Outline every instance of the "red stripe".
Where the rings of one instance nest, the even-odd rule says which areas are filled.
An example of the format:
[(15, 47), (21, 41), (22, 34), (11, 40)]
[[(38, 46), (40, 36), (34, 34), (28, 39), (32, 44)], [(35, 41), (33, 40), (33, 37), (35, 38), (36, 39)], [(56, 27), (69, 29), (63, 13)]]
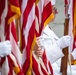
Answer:
[[(7, 56), (9, 65), (9, 70), (10, 68), (8, 75), (13, 75), (13, 70), (14, 72), (13, 68), (16, 67), (13, 60), (12, 59), (10, 56)], [(23, 73), (18, 63), (17, 62), (16, 60), (17, 66), (18, 64), (17, 68), (18, 66), (20, 70), (18, 74), (17, 72), (17, 75), (23, 75)]]
[(52, 66), (51, 65), (50, 61), (48, 61), (49, 68), (51, 73), (51, 75), (54, 75)]
[(42, 17), (42, 22), (44, 23), (48, 17), (49, 17), (52, 12), (52, 8), (51, 3), (50, 1), (44, 8), (43, 10)]
[(26, 48), (26, 52), (27, 58), (23, 65), (23, 71), (26, 75), (26, 73), (30, 64), (30, 56), (31, 46), (34, 38), (35, 32), (34, 34), (35, 30), (35, 21), (33, 21), (33, 23), (30, 29), (28, 39), (28, 44)]
[(26, 44), (25, 41), (25, 36), (23, 30), (21, 28), (22, 37), (21, 41), (22, 39), (21, 51), (23, 51), (23, 49), (24, 49)]
[(5, 20), (5, 31), (4, 31), (6, 38), (4, 39), (9, 40), (10, 31), (9, 33), (10, 29), (10, 25), (8, 25), (8, 14)]
[(0, 59), (0, 66), (1, 68), (5, 60), (5, 57), (4, 57)]
[(10, 4), (14, 6), (19, 7), (19, 1), (17, 0), (9, 0)]
[(19, 0), (19, 5), (21, 11), (21, 8), (22, 0)]
[[(30, 22), (31, 26), (31, 27), (28, 34), (29, 34), (27, 39), (28, 41), (27, 42), (27, 46), (22, 46), (26, 48), (25, 51), (26, 49), (26, 60), (25, 60), (22, 68), (24, 73), (25, 74), (26, 74), (28, 69), (30, 65), (30, 60), (31, 46), (34, 38), (35, 32), (34, 34), (35, 30), (35, 21), (33, 21), (32, 25)], [(34, 4), (34, 1), (36, 0), (26, 0), (28, 1), (27, 4), (27, 5), (24, 11), (23, 16), (23, 21), (22, 28), (22, 32), (24, 36), (26, 36), (26, 34), (24, 35), (24, 30), (26, 26), (26, 24), (28, 21), (28, 17), (32, 8)], [(26, 41), (24, 37), (24, 39), (25, 43)], [(22, 40), (22, 42), (23, 42), (23, 41)]]
[(68, 4), (68, 1), (66, 0), (64, 0), (65, 5)]
[(26, 48), (27, 52), (27, 58), (31, 57), (30, 56), (30, 52), (29, 54), (31, 47), (34, 37), (35, 33), (35, 20), (34, 20), (29, 32), (28, 39), (28, 44)]
[[(36, 6), (35, 9), (35, 14), (38, 20), (38, 25), (39, 23), (39, 15), (38, 6)], [(37, 38), (39, 35), (39, 31), (38, 33), (36, 29), (35, 31)]]
[(38, 19), (38, 24), (39, 22), (39, 16), (38, 7), (36, 5), (35, 12), (36, 16)]
[(42, 58), (44, 63), (47, 70), (48, 72), (47, 64), (48, 60), (47, 59), (45, 49), (42, 56)]
[(16, 43), (18, 42), (16, 30), (16, 28), (14, 24), (14, 22), (12, 22), (11, 25), (11, 32), (13, 36)]
[[(51, 75), (53, 75), (53, 70), (50, 62), (47, 58), (45, 50), (44, 51), (43, 55), (42, 58), (43, 56), (43, 61), (47, 70), (47, 73), (49, 68), (50, 70)], [(48, 64), (49, 67), (47, 67)]]
[[(74, 19), (75, 15), (74, 11), (76, 11), (75, 6), (76, 8), (75, 3), (76, 5), (76, 0), (73, 0), (73, 7), (72, 14), (73, 12), (72, 16), (73, 15), (73, 34), (74, 32), (74, 31), (76, 31), (76, 30), (75, 30), (74, 29), (75, 29), (76, 29), (74, 25), (76, 25), (74, 23)], [(76, 39), (76, 35), (74, 34), (73, 37), (74, 35), (73, 47), (73, 51), (74, 49), (75, 47), (76, 49), (76, 43), (75, 45)]]
[(24, 29), (26, 25), (29, 13), (30, 13), (30, 11), (32, 8), (34, 1), (35, 0), (28, 0), (27, 5), (23, 14), (23, 22), (21, 32), (22, 30), (22, 48), (21, 46), (22, 50), (24, 49), (26, 44), (25, 42), (24, 35), (25, 37), (24, 33)]
[(30, 11), (32, 8), (34, 1), (35, 0), (28, 0), (27, 5), (23, 14), (23, 26), (22, 24), (23, 27), (22, 28), (24, 29), (26, 25), (29, 13), (30, 13)]
[(3, 11), (5, 7), (5, 0), (0, 0), (0, 24), (1, 22), (1, 16)]
[(44, 70), (44, 69), (41, 65), (41, 69), (44, 75), (48, 75), (48, 72)]
[(13, 75), (13, 69), (14, 65), (13, 61), (10, 57), (9, 55), (8, 58), (9, 67), (8, 65), (9, 68), (9, 72), (8, 75)]
[(32, 65), (34, 73), (36, 74), (34, 75), (40, 75), (39, 71), (38, 70), (38, 64), (35, 58), (33, 57), (32, 56), (33, 65)]
[(44, 27), (44, 23), (48, 17), (49, 17), (52, 12), (52, 8), (51, 3), (50, 1), (44, 8), (42, 14), (42, 21), (40, 31), (40, 35)]

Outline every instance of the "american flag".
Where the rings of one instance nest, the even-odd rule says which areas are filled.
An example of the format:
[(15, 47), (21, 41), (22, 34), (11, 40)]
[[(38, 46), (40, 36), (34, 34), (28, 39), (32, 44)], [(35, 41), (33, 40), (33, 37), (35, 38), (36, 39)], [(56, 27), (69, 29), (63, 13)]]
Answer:
[[(2, 64), (2, 75), (15, 75), (13, 74), (19, 75), (23, 75), (21, 68), (20, 60), (21, 62), (20, 58), (21, 54), (17, 44), (17, 38), (15, 32), (16, 34), (15, 29), (15, 21), (20, 15), (20, 10), (18, 2), (18, 0), (14, 1), (10, 0), (4, 0), (3, 5), (4, 3), (4, 7), (5, 6), (1, 15), (2, 19), (3, 17), (4, 24), (2, 24), (3, 23), (1, 19), (1, 24), (2, 25), (4, 30), (2, 31), (4, 32), (3, 36), (4, 34), (3, 38), (5, 38), (1, 41), (10, 40), (12, 46), (12, 50), (11, 54), (3, 58), (5, 59), (3, 63)], [(3, 13), (4, 16), (2, 16)]]
[[(51, 1), (49, 0), (35, 0), (37, 1), (33, 0), (21, 0), (21, 14), (22, 12), (21, 17), (21, 28), (22, 40), (21, 38), (22, 42), (22, 48), (21, 46), (22, 50), (21, 48), (22, 52), (22, 63), (23, 71), (25, 75), (31, 75), (32, 73), (32, 71), (35, 72), (37, 71), (34, 71), (35, 70), (31, 68), (35, 67), (31, 64), (33, 63), (37, 63), (38, 65), (38, 63), (35, 58), (36, 57), (32, 56), (33, 48), (35, 44), (36, 40), (36, 37), (41, 35), (41, 33), (44, 28), (52, 19), (54, 17), (52, 12)], [(42, 74), (42, 72), (39, 74), (43, 75), (48, 74), (43, 67), (43, 65), (40, 65), (40, 67), (43, 72)], [(39, 70), (38, 67), (37, 70)], [(35, 74), (38, 75), (38, 73)]]
[(21, 23), (22, 37), (22, 63), (23, 71), (25, 75), (31, 75), (32, 65), (32, 52), (34, 43), (35, 35), (35, 0), (22, 0), (21, 9), (22, 12), (21, 17)]
[[(48, 25), (54, 17), (53, 12), (52, 14), (52, 10), (51, 1), (49, 0), (36, 0), (35, 5), (36, 6), (35, 9), (35, 20), (36, 28), (35, 29), (36, 37), (39, 37), (41, 34), (46, 25)], [(43, 52), (43, 56), (44, 58), (43, 59), (39, 58), (33, 53), (33, 67), (32, 65), (33, 69), (33, 74), (36, 75), (48, 75), (49, 74), (47, 68), (46, 69), (47, 65), (46, 64), (50, 65), (51, 66), (50, 62), (49, 64), (48, 62), (45, 51)], [(45, 65), (44, 59), (46, 59), (46, 63)], [(50, 71), (50, 74), (53, 74), (53, 72), (51, 73)], [(49, 69), (52, 70), (52, 68)]]

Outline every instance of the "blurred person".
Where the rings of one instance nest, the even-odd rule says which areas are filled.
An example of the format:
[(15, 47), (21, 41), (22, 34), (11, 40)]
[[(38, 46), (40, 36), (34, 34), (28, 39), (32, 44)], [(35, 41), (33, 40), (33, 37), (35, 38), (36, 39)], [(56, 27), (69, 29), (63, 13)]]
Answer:
[[(52, 65), (52, 67), (54, 71), (54, 75), (61, 75), (60, 70), (61, 63), (60, 65), (61, 61), (61, 59), (58, 59), (64, 56), (63, 52), (62, 54), (62, 49), (66, 47), (69, 47), (71, 43), (71, 37), (69, 35), (63, 36), (60, 38), (53, 32), (49, 25), (47, 25), (43, 31), (41, 35), (38, 39), (39, 39), (38, 42), (38, 44), (40, 44), (39, 46), (40, 47), (41, 44), (41, 47), (41, 48), (39, 48), (36, 50), (35, 49), (35, 53), (38, 57), (42, 57), (43, 53), (42, 50), (44, 49), (41, 49), (43, 46), (44, 48), (45, 49), (48, 60), (50, 60), (50, 62)], [(76, 60), (76, 50), (75, 48), (71, 54), (70, 53), (71, 57), (71, 60)], [(53, 12), (55, 15), (57, 13), (57, 9), (55, 8), (55, 4), (56, 0), (52, 0)], [(76, 67), (75, 65), (73, 65), (71, 66), (72, 70), (72, 74), (75, 75), (76, 74), (75, 70), (76, 70), (75, 66)], [(68, 66), (67, 74), (69, 75), (70, 73), (70, 66)], [(76, 62), (74, 62), (75, 63), (76, 65)]]
[[(61, 66), (60, 62), (60, 58), (64, 56), (63, 52), (62, 51), (63, 48), (68, 47), (70, 46), (71, 42), (71, 37), (69, 35), (63, 36), (60, 38), (53, 32), (49, 25), (47, 25), (44, 29), (40, 37), (37, 38), (37, 42), (39, 43), (37, 43), (39, 48), (35, 48), (35, 53), (38, 57), (42, 57), (44, 48), (48, 59), (52, 65), (52, 67), (54, 71), (54, 75), (61, 75), (60, 70), (60, 64)], [(55, 5), (56, 0), (51, 0), (52, 2), (52, 7), (54, 15), (54, 19), (55, 18), (55, 14), (57, 14), (58, 13), (56, 8)], [(56, 61), (59, 59), (59, 60), (57, 63)]]

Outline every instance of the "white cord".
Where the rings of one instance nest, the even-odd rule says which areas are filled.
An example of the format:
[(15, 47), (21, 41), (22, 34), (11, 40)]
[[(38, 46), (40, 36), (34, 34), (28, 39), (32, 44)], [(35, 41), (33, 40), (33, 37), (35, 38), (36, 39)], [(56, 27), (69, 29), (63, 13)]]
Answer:
[(69, 61), (69, 65), (70, 67), (69, 66), (70, 71), (70, 75), (72, 75), (71, 63), (71, 51), (70, 47), (68, 47), (69, 51), (69, 57), (68, 55)]

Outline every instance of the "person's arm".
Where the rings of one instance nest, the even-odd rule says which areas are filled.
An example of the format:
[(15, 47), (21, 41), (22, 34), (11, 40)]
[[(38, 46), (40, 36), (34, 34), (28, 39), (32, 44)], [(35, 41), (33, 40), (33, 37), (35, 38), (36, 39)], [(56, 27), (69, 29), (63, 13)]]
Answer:
[(45, 46), (44, 47), (46, 51), (47, 56), (51, 63), (55, 62), (57, 60), (63, 56), (62, 49), (70, 45), (71, 38), (69, 37), (71, 36), (66, 35), (68, 36), (64, 36), (59, 39), (60, 40), (55, 41), (55, 43), (52, 42), (52, 38), (51, 40), (48, 38), (46, 38), (46, 40), (44, 36), (43, 38), (45, 39), (43, 39), (39, 40), (41, 41), (41, 46)]

